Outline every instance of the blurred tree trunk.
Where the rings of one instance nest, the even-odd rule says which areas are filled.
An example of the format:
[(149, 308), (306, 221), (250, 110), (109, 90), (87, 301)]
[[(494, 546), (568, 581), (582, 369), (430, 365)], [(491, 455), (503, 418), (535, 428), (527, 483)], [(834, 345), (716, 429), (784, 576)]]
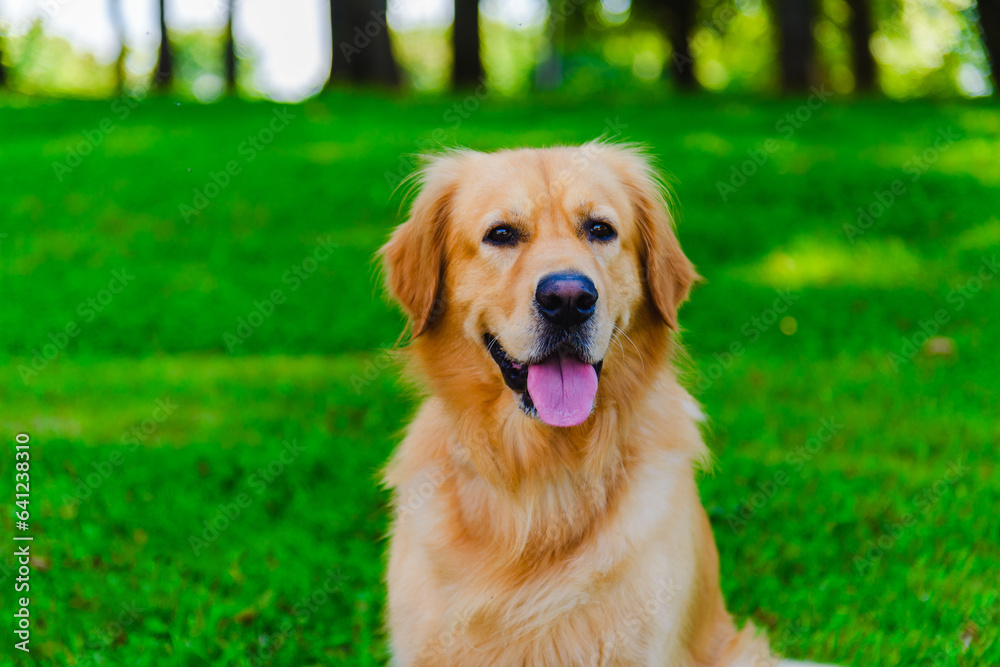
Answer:
[(378, 84), (395, 88), (399, 86), (400, 75), (392, 50), (386, 22), (386, 0), (330, 0), (331, 41), (332, 47), (331, 67), (326, 89), (330, 88), (338, 82), (346, 81), (357, 84)]
[(557, 11), (560, 0), (549, 0), (549, 15), (546, 22), (547, 41), (543, 47), (543, 54), (534, 73), (535, 83), (538, 88), (544, 90), (550, 90), (558, 88), (563, 83), (563, 57), (564, 43), (562, 22)]
[(852, 16), (848, 29), (851, 40), (852, 60), (855, 82), (855, 89), (862, 92), (873, 92), (876, 87), (876, 65), (870, 46), (873, 30), (870, 0), (847, 0)]
[(233, 27), (235, 7), (236, 0), (228, 0), (228, 9), (226, 31), (226, 38), (224, 52), (225, 78), (227, 95), (236, 95), (237, 63)]
[(694, 55), (691, 50), (691, 37), (694, 29), (697, 12), (697, 0), (654, 0), (651, 4), (655, 12), (657, 21), (673, 48), (673, 53), (663, 73), (674, 80), (680, 89), (688, 91), (696, 89), (698, 84), (694, 74)]
[(994, 94), (1000, 93), (1000, 2), (996, 0), (978, 0), (977, 5), (979, 20), (979, 26), (984, 46), (990, 65), (994, 89)]
[(345, 21), (344, 14), (341, 10), (341, 4), (342, 0), (330, 0), (330, 74), (326, 78), (326, 84), (323, 88), (328, 91), (337, 80), (347, 78), (347, 67), (340, 55), (340, 51), (337, 47), (337, 32), (340, 28), (340, 24)]
[(538, 88), (549, 90), (557, 88), (562, 85), (566, 74), (567, 60), (572, 60), (572, 55), (580, 50), (580, 43), (586, 39), (586, 22), (585, 13), (596, 10), (597, 0), (548, 0), (549, 14), (546, 27), (548, 38), (547, 48), (535, 71), (535, 81)]
[(812, 28), (815, 11), (812, 0), (777, 0), (777, 20), (780, 37), (779, 46), (779, 60), (782, 89), (787, 92), (795, 92), (807, 90), (815, 83), (815, 43)]
[(173, 59), (166, 22), (165, 0), (159, 0), (158, 4), (159, 12), (159, 23), (161, 38), (157, 63), (154, 78), (154, 88), (161, 91), (169, 91), (173, 82)]
[(8, 83), (7, 71), (3, 63), (3, 40), (4, 36), (2, 32), (0, 32), (0, 89), (6, 88)]
[(127, 54), (126, 47), (126, 33), (123, 14), (122, 11), (121, 0), (109, 0), (109, 9), (110, 19), (120, 46), (116, 60), (116, 91), (119, 96), (124, 92), (126, 81), (126, 72), (125, 63)]
[(454, 17), (452, 37), (453, 64), (452, 81), (454, 87), (459, 88), (472, 87), (478, 84), (483, 75), (483, 70), (481, 57), (479, 17), (479, 0), (454, 0)]

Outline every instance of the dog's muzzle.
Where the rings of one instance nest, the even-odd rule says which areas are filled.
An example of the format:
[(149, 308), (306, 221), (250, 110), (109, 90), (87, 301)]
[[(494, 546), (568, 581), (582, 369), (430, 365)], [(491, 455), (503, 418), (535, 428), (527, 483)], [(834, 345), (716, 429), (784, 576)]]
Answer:
[(584, 361), (584, 356), (573, 342), (576, 338), (571, 338), (555, 346), (539, 359), (521, 363), (510, 357), (495, 336), (486, 332), (483, 337), (483, 341), (501, 372), (505, 384), (521, 396), (520, 407), (527, 414), (553, 426), (575, 426), (586, 420), (593, 410), (597, 387), (604, 360), (591, 364)]

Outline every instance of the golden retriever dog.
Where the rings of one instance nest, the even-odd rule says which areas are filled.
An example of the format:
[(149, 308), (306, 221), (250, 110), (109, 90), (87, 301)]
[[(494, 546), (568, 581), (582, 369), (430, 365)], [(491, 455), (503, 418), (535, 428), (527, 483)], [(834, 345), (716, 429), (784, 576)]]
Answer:
[(760, 667), (787, 663), (772, 656), (766, 639), (748, 623), (740, 631), (726, 610), (720, 589), (718, 553), (694, 479), (709, 458), (699, 430), (700, 409), (678, 381), (672, 364), (679, 311), (698, 275), (679, 245), (659, 180), (643, 152), (635, 147), (594, 142), (582, 146), (479, 152), (460, 150), (429, 158), (419, 176), (421, 189), (409, 217), (381, 250), (390, 291), (409, 317), (413, 338), (405, 353), (411, 373), (423, 383), (428, 394), (386, 470), (385, 483), (394, 491), (394, 518), (389, 549), (387, 620), (394, 666), (557, 666)]

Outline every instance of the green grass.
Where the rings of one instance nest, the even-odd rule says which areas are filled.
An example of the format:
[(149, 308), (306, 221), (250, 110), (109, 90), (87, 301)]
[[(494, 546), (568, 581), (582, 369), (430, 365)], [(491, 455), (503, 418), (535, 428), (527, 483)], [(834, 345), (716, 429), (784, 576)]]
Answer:
[[(396, 341), (402, 318), (383, 301), (370, 257), (399, 216), (400, 196), (388, 185), (413, 167), (409, 155), (442, 142), (480, 148), (582, 141), (604, 134), (648, 143), (672, 175), (681, 207), (680, 240), (707, 280), (682, 312), (692, 385), (711, 418), (706, 434), (718, 465), (700, 484), (720, 545), (725, 594), (732, 611), (768, 629), (784, 653), (856, 666), (1000, 664), (1000, 488), (996, 381), (1000, 279), (969, 284), (985, 261), (1000, 254), (1000, 113), (994, 106), (828, 102), (787, 138), (777, 123), (804, 102), (721, 98), (487, 100), (466, 118), (448, 112), (464, 99), (410, 99), (338, 94), (287, 109), (295, 116), (251, 162), (240, 144), (266, 127), (278, 106), (230, 102), (207, 107), (153, 99), (128, 110), (108, 102), (50, 102), (8, 98), (0, 110), (0, 280), (5, 296), (0, 313), (0, 425), (8, 447), (0, 472), (13, 485), (13, 434), (25, 429), (32, 435), (32, 660), (54, 665), (375, 665), (384, 663), (382, 560), (387, 499), (375, 480), (414, 404), (382, 352)], [(853, 244), (844, 230), (898, 178), (906, 189)], [(770, 138), (776, 150), (723, 202), (718, 184)], [(241, 171), (188, 223), (180, 212), (232, 159)], [(934, 356), (913, 339), (940, 309), (952, 354)], [(912, 181), (917, 157), (948, 127), (959, 136)], [(52, 167), (89, 132), (97, 145), (67, 174)], [(242, 338), (237, 327), (277, 289), (280, 303)], [(14, 610), (12, 560), (5, 558), (0, 574), (4, 614)], [(75, 322), (54, 359), (31, 358)], [(131, 277), (118, 294), (102, 293), (121, 270)], [(318, 237), (335, 246), (313, 265)], [(2, 526), (13, 533), (12, 511), (3, 511)], [(94, 135), (107, 118), (114, 131)]]

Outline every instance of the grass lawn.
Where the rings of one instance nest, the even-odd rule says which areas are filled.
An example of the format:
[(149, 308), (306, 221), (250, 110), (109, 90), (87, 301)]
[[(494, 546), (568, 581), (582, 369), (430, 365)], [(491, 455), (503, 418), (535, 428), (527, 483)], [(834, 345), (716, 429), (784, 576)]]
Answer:
[[(648, 143), (672, 175), (681, 207), (680, 240), (706, 280), (682, 311), (689, 383), (711, 417), (705, 433), (718, 465), (700, 481), (721, 550), (724, 589), (732, 612), (770, 630), (775, 646), (787, 655), (855, 665), (1000, 665), (1000, 476), (997, 472), (999, 328), (988, 324), (1000, 309), (1000, 109), (983, 104), (805, 103), (704, 97), (500, 100), (428, 99), (336, 94), (298, 106), (227, 102), (207, 107), (158, 99), (137, 103), (0, 100), (0, 286), (0, 422), (6, 447), (0, 476), (14, 486), (13, 434), (31, 433), (32, 654), (22, 662), (59, 665), (379, 665), (384, 663), (382, 560), (387, 499), (375, 480), (414, 404), (385, 357), (403, 323), (382, 297), (371, 255), (398, 219), (402, 198), (392, 186), (414, 166), (410, 155), (440, 143), (478, 148), (585, 141), (601, 134)], [(13, 613), (15, 568), (10, 546), (0, 560), (4, 614)], [(6, 533), (15, 532), (12, 510), (0, 520)]]

